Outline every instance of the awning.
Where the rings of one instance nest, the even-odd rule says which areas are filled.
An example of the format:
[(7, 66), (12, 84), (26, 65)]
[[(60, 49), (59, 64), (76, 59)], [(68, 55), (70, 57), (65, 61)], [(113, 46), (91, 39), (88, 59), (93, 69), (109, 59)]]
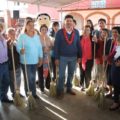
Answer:
[(83, 0), (7, 0), (10, 1), (21, 2), (26, 3), (39, 5), (44, 6), (54, 7), (57, 8), (67, 5), (72, 4), (72, 3), (81, 1)]

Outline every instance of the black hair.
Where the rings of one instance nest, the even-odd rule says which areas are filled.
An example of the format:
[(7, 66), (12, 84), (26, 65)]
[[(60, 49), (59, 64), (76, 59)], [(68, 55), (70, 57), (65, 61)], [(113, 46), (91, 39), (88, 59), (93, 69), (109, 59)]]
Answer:
[(40, 30), (41, 33), (41, 30), (44, 26), (47, 30), (48, 32), (48, 28), (46, 24), (42, 24), (44, 25), (41, 25)]
[(59, 24), (56, 20), (55, 22), (53, 22), (52, 26), (54, 27), (55, 26), (59, 26)]
[(26, 17), (25, 20), (31, 20), (32, 22), (33, 18), (31, 17)]
[(108, 36), (109, 34), (109, 30), (105, 28), (101, 30), (107, 32)]
[(73, 19), (73, 21), (75, 24), (76, 26), (77, 24), (77, 23), (75, 19)]
[(54, 23), (53, 21), (52, 28), (50, 34), (51, 37), (55, 37), (55, 32), (53, 28), (53, 27), (58, 26), (59, 26), (59, 24), (56, 20)]
[(116, 26), (111, 29), (113, 30), (117, 30), (117, 31), (120, 35), (120, 26)]
[(106, 23), (106, 20), (104, 18), (100, 18), (98, 21), (98, 23), (102, 21), (105, 23)]
[(43, 14), (38, 14), (37, 19), (41, 16), (44, 15), (49, 17), (49, 20), (51, 20), (51, 17), (46, 13), (41, 13)]
[(65, 16), (65, 20), (68, 18), (72, 18), (70, 19), (74, 20), (73, 16), (68, 14), (68, 15)]
[(91, 26), (90, 27), (91, 29), (91, 33), (94, 29), (94, 26), (92, 20), (88, 19), (87, 22), (90, 22)]

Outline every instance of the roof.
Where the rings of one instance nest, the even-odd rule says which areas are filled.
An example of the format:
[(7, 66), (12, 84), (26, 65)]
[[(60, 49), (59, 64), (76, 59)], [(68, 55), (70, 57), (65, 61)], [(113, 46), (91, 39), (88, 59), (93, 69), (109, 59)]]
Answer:
[(9, 1), (13, 1), (26, 3), (39, 5), (53, 7), (58, 8), (59, 7), (71, 4), (75, 2), (83, 1), (81, 0), (7, 0)]

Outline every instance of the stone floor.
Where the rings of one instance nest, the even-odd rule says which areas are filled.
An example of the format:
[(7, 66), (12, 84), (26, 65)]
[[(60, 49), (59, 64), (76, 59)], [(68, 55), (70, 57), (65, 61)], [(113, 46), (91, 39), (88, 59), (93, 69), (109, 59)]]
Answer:
[(72, 96), (67, 94), (65, 94), (65, 96), (62, 100), (58, 100), (55, 98), (50, 97), (48, 91), (47, 93), (47, 90), (45, 94), (41, 94), (39, 90), (38, 88), (37, 93), (40, 98), (40, 99), (36, 101), (37, 103), (37, 107), (35, 110), (29, 111), (27, 107), (25, 108), (19, 108), (17, 107), (13, 104), (4, 104), (0, 103), (0, 120), (120, 120), (120, 110), (119, 110), (112, 112), (108, 109), (112, 102), (111, 100), (107, 100), (106, 106), (105, 109), (102, 109), (98, 108), (97, 104), (94, 100), (93, 97), (89, 97), (79, 91), (79, 89), (75, 89), (75, 90), (77, 94), (76, 96)]

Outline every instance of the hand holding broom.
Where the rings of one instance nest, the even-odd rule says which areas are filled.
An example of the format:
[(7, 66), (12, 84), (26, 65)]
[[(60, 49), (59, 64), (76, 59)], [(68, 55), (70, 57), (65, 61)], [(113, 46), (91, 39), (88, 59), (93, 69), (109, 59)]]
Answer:
[(32, 92), (30, 91), (29, 84), (28, 76), (27, 72), (27, 68), (25, 54), (24, 41), (23, 39), (22, 43), (23, 41), (22, 45), (23, 43), (23, 47), (21, 51), (23, 55), (24, 59), (25, 75), (27, 85), (28, 93), (28, 104), (29, 110), (32, 110), (36, 108), (36, 102), (33, 96), (32, 97)]
[(14, 99), (14, 104), (17, 106), (21, 107), (25, 107), (25, 104), (23, 100), (20, 96), (20, 91), (17, 87), (16, 78), (16, 74), (15, 65), (14, 54), (13, 43), (11, 43), (11, 49), (12, 59), (13, 67), (14, 81), (15, 92)]

